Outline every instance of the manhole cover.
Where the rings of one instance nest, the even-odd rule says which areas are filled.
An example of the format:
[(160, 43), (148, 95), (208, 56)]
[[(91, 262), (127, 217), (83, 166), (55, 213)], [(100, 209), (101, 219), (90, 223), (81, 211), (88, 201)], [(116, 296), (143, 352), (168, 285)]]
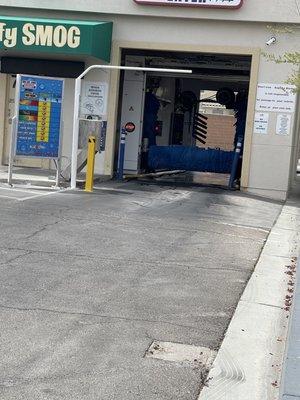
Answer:
[(158, 359), (171, 362), (184, 363), (190, 363), (197, 364), (205, 366), (209, 368), (211, 367), (216, 356), (216, 352), (208, 348), (196, 346), (177, 343), (167, 342), (154, 341), (146, 353), (146, 358), (151, 358)]

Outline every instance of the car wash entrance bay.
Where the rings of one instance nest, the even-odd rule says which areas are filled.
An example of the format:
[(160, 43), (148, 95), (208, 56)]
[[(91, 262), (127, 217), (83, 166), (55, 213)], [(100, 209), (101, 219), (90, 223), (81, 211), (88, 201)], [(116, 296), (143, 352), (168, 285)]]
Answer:
[(15, 17), (0, 17), (0, 50), (4, 49), (8, 51), (15, 50), (53, 53), (76, 54), (92, 56), (106, 61), (110, 61), (111, 42), (112, 32), (112, 22), (58, 20), (52, 19), (35, 19)]

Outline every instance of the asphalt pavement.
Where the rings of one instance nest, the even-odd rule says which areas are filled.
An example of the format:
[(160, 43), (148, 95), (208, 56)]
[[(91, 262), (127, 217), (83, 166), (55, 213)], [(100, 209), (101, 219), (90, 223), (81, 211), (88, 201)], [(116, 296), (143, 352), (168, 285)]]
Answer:
[(281, 210), (283, 204), (240, 193), (210, 188), (194, 188), (151, 185), (132, 182), (123, 184), (108, 183), (100, 185), (91, 195), (79, 191), (24, 197), (24, 201), (0, 194), (0, 269), (1, 273), (0, 290), (0, 398), (4, 400), (31, 399), (105, 400), (124, 399), (194, 400), (198, 397), (206, 372), (203, 366), (189, 361), (180, 362), (144, 357), (153, 340), (205, 347), (214, 351), (219, 348), (237, 304), (251, 275), (269, 232)]

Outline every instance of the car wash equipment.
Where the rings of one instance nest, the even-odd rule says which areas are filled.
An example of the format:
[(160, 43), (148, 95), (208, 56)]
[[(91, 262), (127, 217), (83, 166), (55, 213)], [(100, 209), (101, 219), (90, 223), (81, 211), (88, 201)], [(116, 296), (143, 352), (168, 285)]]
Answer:
[(151, 146), (149, 149), (148, 163), (150, 168), (154, 170), (179, 170), (218, 173), (230, 174), (232, 168), (235, 151), (226, 151), (218, 149), (206, 149), (195, 146), (190, 146), (174, 145), (172, 146)]
[(207, 135), (208, 127), (207, 120), (208, 120), (207, 116), (197, 112), (195, 112), (194, 117), (194, 123), (192, 137), (198, 141), (203, 144), (206, 144)]

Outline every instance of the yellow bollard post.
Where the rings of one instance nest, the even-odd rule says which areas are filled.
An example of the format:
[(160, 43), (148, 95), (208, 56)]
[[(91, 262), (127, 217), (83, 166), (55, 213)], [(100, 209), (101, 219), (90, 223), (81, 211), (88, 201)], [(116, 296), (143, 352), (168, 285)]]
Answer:
[(96, 137), (94, 136), (89, 136), (88, 140), (88, 144), (87, 165), (86, 178), (85, 191), (88, 192), (93, 192), (94, 174), (95, 157), (96, 151)]

